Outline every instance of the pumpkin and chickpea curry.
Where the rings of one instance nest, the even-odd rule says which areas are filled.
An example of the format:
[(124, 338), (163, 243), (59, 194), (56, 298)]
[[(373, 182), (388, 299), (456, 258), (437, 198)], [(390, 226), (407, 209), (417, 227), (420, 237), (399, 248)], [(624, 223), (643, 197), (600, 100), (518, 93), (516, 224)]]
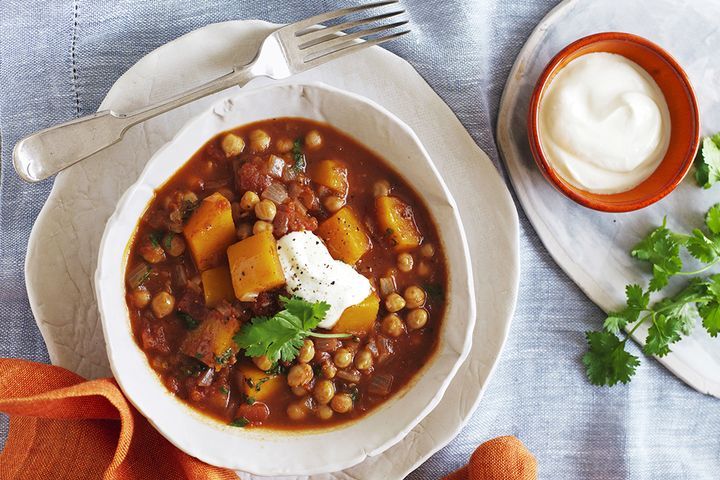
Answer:
[(129, 250), (126, 278), (126, 297), (135, 339), (168, 389), (192, 407), (230, 425), (240, 427), (260, 426), (278, 429), (316, 428), (350, 421), (375, 408), (410, 381), (434, 353), (445, 308), (446, 265), (436, 229), (420, 197), (376, 155), (333, 127), (303, 119), (285, 118), (249, 124), (211, 139), (160, 189), (139, 222)]

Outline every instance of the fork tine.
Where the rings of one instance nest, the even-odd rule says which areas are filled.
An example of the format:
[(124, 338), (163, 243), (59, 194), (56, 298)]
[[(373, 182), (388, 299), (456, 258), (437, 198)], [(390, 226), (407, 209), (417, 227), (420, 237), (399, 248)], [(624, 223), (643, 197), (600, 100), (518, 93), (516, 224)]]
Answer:
[(361, 50), (393, 40), (410, 32), (410, 30), (406, 30), (396, 33), (364, 41), (360, 43), (355, 43), (349, 46), (341, 48), (335, 50), (305, 61), (303, 65), (307, 68), (312, 68), (330, 61)]
[(407, 20), (362, 30), (350, 34), (333, 36), (330, 40), (317, 43), (312, 46), (305, 49), (301, 48), (301, 53), (305, 54), (305, 59), (315, 56), (324, 52), (341, 50), (342, 48), (354, 44), (353, 40), (363, 37), (384, 32), (397, 27), (407, 24)]
[(314, 25), (322, 23), (354, 13), (374, 8), (398, 3), (399, 0), (381, 0), (376, 2), (358, 6), (340, 9), (311, 17), (283, 27), (285, 29), (294, 31), (295, 35), (298, 36), (306, 29)]
[(343, 31), (396, 16), (405, 13), (405, 10), (400, 10), (354, 21), (350, 21), (316, 30), (304, 34), (299, 37), (304, 42), (299, 47), (300, 49), (304, 49), (322, 41), (334, 38), (332, 34), (339, 31)]

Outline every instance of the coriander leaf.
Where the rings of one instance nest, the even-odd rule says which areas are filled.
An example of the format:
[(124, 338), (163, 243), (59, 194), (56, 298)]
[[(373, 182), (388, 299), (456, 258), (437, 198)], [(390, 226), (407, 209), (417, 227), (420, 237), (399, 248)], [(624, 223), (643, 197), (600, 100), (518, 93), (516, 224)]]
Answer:
[(694, 229), (691, 236), (686, 240), (686, 248), (691, 255), (702, 262), (709, 263), (715, 261), (720, 253), (720, 238), (709, 239), (700, 229)]
[(639, 364), (640, 359), (624, 350), (625, 342), (610, 332), (596, 332), (590, 331), (585, 333), (589, 348), (582, 359), (588, 378), (592, 384), (612, 386), (620, 382), (627, 383), (634, 374), (636, 368)]
[(710, 188), (713, 184), (720, 180), (720, 135), (717, 134), (712, 137), (707, 137), (703, 139), (701, 148), (695, 160), (696, 168), (695, 177), (698, 185), (706, 189)]
[(299, 319), (304, 330), (313, 330), (325, 318), (326, 314), (330, 307), (329, 303), (321, 302), (309, 303), (296, 296), (289, 298), (282, 296), (279, 298), (288, 312)]
[(648, 331), (643, 351), (649, 355), (656, 355), (661, 357), (667, 355), (670, 351), (669, 345), (680, 340), (680, 332), (681, 328), (679, 318), (680, 317), (668, 316), (659, 313), (652, 318), (652, 324)]
[(422, 285), (422, 286), (425, 291), (430, 298), (437, 300), (444, 300), (445, 294), (442, 286), (436, 283), (426, 283)]
[(199, 321), (198, 321), (190, 315), (184, 312), (178, 311), (177, 315), (182, 321), (185, 328), (189, 330), (193, 330), (199, 326)]
[(709, 230), (714, 234), (720, 234), (720, 203), (714, 205), (707, 211), (705, 219), (706, 224)]
[(698, 305), (698, 312), (702, 320), (702, 325), (712, 337), (716, 337), (720, 331), (720, 274), (712, 275), (706, 283), (707, 287), (707, 295), (708, 299), (705, 304)]
[(235, 427), (239, 427), (241, 428), (246, 426), (251, 423), (250, 422), (249, 420), (244, 417), (240, 417), (240, 418), (235, 419), (229, 423), (229, 425)]
[(636, 245), (631, 252), (632, 256), (640, 260), (646, 261), (652, 264), (653, 277), (650, 283), (650, 291), (658, 291), (668, 284), (668, 278), (678, 273), (682, 268), (682, 262), (679, 256), (680, 243), (676, 235), (666, 228), (666, 219), (664, 219), (662, 225), (654, 230), (645, 238)]
[(304, 172), (306, 169), (306, 158), (304, 154), (302, 149), (303, 145), (303, 138), (299, 138), (294, 141), (293, 146), (292, 152), (294, 161), (293, 169), (297, 172)]
[(284, 360), (290, 361), (295, 357), (290, 355), (294, 348), (296, 354), (302, 344), (302, 338), (300, 334), (301, 327), (299, 319), (288, 315), (280, 315), (287, 312), (283, 311), (270, 318), (264, 317), (254, 317), (249, 324), (245, 324), (238, 334), (233, 338), (239, 347), (245, 349), (246, 356), (255, 357), (265, 355), (272, 361), (277, 361), (285, 354)]
[(720, 331), (720, 304), (716, 302), (711, 302), (698, 307), (698, 312), (702, 319), (702, 324), (703, 326), (711, 337), (716, 337)]
[(173, 239), (175, 235), (173, 232), (168, 232), (164, 238), (163, 239), (163, 245), (164, 249), (168, 251), (171, 250), (172, 242)]
[(153, 247), (156, 248), (160, 246), (160, 233), (158, 232), (153, 232), (149, 234), (149, 239)]
[(636, 322), (641, 312), (647, 309), (650, 297), (650, 292), (643, 292), (643, 289), (637, 284), (626, 285), (626, 306), (623, 310), (609, 314), (604, 323), (604, 329), (611, 333), (618, 334), (628, 324)]
[[(288, 362), (293, 360), (297, 355), (304, 342), (305, 338), (311, 335), (321, 336), (311, 331), (323, 320), (329, 307), (328, 303), (322, 302), (310, 303), (298, 297), (287, 298), (281, 297), (285, 309), (277, 313), (272, 317), (256, 317), (242, 327), (239, 333), (235, 335), (234, 340), (239, 347), (245, 350), (245, 354), (250, 357), (255, 357), (264, 355), (274, 362), (280, 360)], [(322, 334), (326, 336), (350, 336), (343, 334)]]

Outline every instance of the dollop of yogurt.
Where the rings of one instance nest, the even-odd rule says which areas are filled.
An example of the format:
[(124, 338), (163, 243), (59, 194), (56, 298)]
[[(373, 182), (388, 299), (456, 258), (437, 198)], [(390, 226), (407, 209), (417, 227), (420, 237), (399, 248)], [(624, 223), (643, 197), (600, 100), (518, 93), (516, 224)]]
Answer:
[(370, 295), (372, 288), (368, 279), (359, 273), (350, 265), (334, 259), (321, 239), (310, 231), (288, 233), (277, 241), (277, 249), (289, 292), (311, 302), (323, 301), (331, 305), (319, 327), (329, 329), (335, 325), (346, 308), (361, 302)]
[(670, 136), (670, 115), (664, 95), (655, 81), (642, 67), (625, 57), (617, 54), (599, 52), (583, 55), (573, 60), (558, 72), (547, 88), (540, 103), (538, 125), (541, 146), (548, 161), (563, 178), (574, 186), (593, 193), (611, 194), (630, 190), (651, 175), (661, 162), (668, 148)]

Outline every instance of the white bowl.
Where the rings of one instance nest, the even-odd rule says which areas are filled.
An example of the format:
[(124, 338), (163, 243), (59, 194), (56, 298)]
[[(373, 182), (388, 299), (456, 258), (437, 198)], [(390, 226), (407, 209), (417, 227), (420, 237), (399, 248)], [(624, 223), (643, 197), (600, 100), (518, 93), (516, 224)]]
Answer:
[[(100, 246), (95, 288), (111, 367), (116, 379), (128, 398), (162, 435), (183, 451), (213, 465), (264, 475), (308, 475), (342, 470), (358, 464), (368, 456), (377, 455), (397, 443), (437, 405), (457, 370), (469, 352), (475, 319), (474, 291), (467, 243), (455, 202), (418, 139), (408, 126), (382, 107), (362, 97), (320, 84), (279, 84), (247, 91), (221, 101), (186, 124), (177, 135), (151, 158), (138, 180), (123, 196), (107, 224)], [(448, 302), (437, 351), (427, 364), (406, 387), (369, 414), (356, 421), (330, 429), (290, 432), (230, 427), (196, 412), (169, 392), (149, 365), (144, 353), (134, 341), (125, 300), (125, 271), (129, 244), (138, 222), (155, 193), (205, 142), (217, 134), (244, 124), (277, 117), (302, 117), (328, 123), (375, 151), (406, 179), (422, 197), (438, 227), (448, 264), (449, 286), (446, 298)]]

